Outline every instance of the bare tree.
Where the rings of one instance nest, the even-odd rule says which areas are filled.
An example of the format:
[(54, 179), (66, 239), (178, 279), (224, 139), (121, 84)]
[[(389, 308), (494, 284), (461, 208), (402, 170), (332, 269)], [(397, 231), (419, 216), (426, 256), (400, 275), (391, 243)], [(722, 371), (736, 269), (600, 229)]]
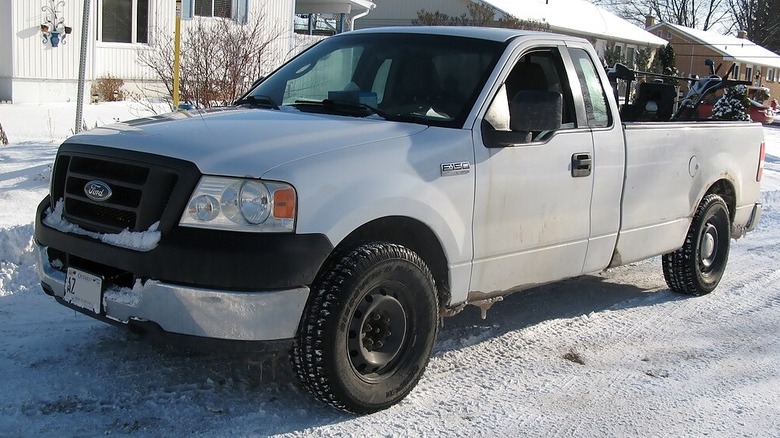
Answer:
[(750, 40), (775, 52), (780, 54), (780, 1), (776, 0), (728, 0), (728, 5), (733, 19), (735, 30), (741, 30), (746, 31)]
[(645, 21), (645, 16), (649, 14), (665, 22), (703, 30), (708, 30), (717, 24), (723, 24), (728, 17), (729, 11), (725, 0), (591, 0), (594, 4), (602, 6), (619, 16), (638, 25), (643, 28)]
[[(180, 66), (180, 100), (205, 108), (230, 104), (245, 91), (247, 85), (274, 66), (279, 60), (273, 58), (269, 52), (272, 44), (281, 37), (281, 30), (269, 25), (261, 15), (250, 18), (246, 24), (240, 24), (228, 19), (195, 19), (182, 34)], [(152, 70), (168, 92), (169, 97), (173, 95), (173, 42), (169, 32), (160, 31), (153, 37), (152, 50), (138, 50), (139, 62)]]
[(449, 15), (439, 11), (431, 12), (422, 9), (417, 12), (417, 19), (412, 20), (412, 25), (417, 26), (440, 26), (451, 25), (452, 21)]

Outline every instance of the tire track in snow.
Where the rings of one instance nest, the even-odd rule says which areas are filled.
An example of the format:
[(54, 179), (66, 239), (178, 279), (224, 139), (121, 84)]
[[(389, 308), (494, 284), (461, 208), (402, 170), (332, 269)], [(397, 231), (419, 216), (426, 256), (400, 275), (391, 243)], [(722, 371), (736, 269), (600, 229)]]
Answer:
[[(723, 303), (724, 296), (713, 299), (703, 297), (677, 300), (659, 304), (666, 309), (662, 312), (654, 312), (650, 319), (635, 314), (644, 310), (635, 308), (625, 312), (617, 311), (601, 312), (593, 316), (604, 320), (607, 326), (617, 327), (618, 337), (628, 341), (637, 336), (645, 343), (652, 340), (655, 344), (673, 344), (686, 330), (685, 325), (674, 323), (681, 320), (695, 321), (703, 315), (717, 320), (730, 318), (742, 307), (751, 308), (758, 307), (757, 312), (765, 307), (765, 297), (755, 297), (752, 301), (726, 296), (727, 303)], [(630, 373), (621, 373), (621, 370), (631, 370), (638, 359), (634, 354), (625, 354), (612, 364), (616, 371), (603, 373), (594, 381), (585, 381), (586, 388), (580, 392), (581, 396), (596, 400), (603, 398), (612, 399), (625, 391), (627, 381), (637, 377)], [(732, 295), (734, 290), (754, 290), (762, 285), (775, 283), (780, 276), (780, 270), (771, 268), (771, 262), (765, 268), (758, 271), (731, 268), (737, 272), (721, 284), (715, 293)], [(549, 432), (552, 436), (560, 434), (573, 435), (589, 420), (578, 418), (569, 418), (558, 424), (562, 426)], [(769, 305), (775, 306), (779, 298), (769, 298)], [(568, 337), (566, 333), (557, 333), (558, 337)], [(593, 426), (605, 419), (597, 418)], [(737, 251), (737, 255), (744, 257), (748, 255)], [(723, 312), (725, 306), (730, 312)], [(537, 419), (529, 419), (528, 424)]]

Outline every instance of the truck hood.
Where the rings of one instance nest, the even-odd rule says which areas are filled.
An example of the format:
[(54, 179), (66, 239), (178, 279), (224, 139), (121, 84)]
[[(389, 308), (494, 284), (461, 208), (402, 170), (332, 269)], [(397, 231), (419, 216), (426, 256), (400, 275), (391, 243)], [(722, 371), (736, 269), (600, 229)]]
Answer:
[(426, 129), (424, 125), (387, 121), (377, 118), (361, 118), (305, 113), (294, 110), (276, 110), (241, 108), (226, 108), (199, 112), (181, 112), (123, 122), (93, 129), (69, 138), (65, 143), (98, 145), (167, 156), (193, 162), (204, 174), (258, 178), (271, 169), (290, 162), (339, 149), (374, 142), (414, 135)]

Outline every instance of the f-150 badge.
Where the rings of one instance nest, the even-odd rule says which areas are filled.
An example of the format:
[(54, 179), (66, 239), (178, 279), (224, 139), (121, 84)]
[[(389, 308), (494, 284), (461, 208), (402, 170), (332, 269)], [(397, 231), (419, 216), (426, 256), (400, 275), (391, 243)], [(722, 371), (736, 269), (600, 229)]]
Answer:
[(470, 162), (455, 162), (453, 163), (445, 163), (441, 164), (441, 176), (452, 176), (457, 175), (466, 174), (470, 172)]

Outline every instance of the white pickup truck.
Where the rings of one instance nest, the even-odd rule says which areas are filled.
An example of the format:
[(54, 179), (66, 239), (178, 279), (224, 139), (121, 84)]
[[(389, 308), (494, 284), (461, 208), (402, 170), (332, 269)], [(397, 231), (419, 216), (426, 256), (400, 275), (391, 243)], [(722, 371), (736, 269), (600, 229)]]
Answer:
[(158, 116), (97, 128), (69, 138), (60, 146), (52, 176), (51, 193), (38, 207), (35, 232), (43, 290), (62, 304), (108, 322), (198, 339), (262, 343), (270, 348), (289, 348), (293, 368), (304, 386), (319, 399), (341, 409), (364, 414), (386, 408), (407, 396), (427, 366), (441, 320), (472, 303), (485, 309), (508, 293), (660, 255), (667, 286), (683, 294), (700, 295), (714, 290), (725, 271), (730, 241), (753, 229), (760, 216), (759, 189), (764, 157), (761, 125), (738, 122), (621, 122), (618, 105), (598, 57), (587, 41), (566, 36), (501, 29), (409, 27), (350, 32), (324, 40), (276, 70), (229, 108)]

